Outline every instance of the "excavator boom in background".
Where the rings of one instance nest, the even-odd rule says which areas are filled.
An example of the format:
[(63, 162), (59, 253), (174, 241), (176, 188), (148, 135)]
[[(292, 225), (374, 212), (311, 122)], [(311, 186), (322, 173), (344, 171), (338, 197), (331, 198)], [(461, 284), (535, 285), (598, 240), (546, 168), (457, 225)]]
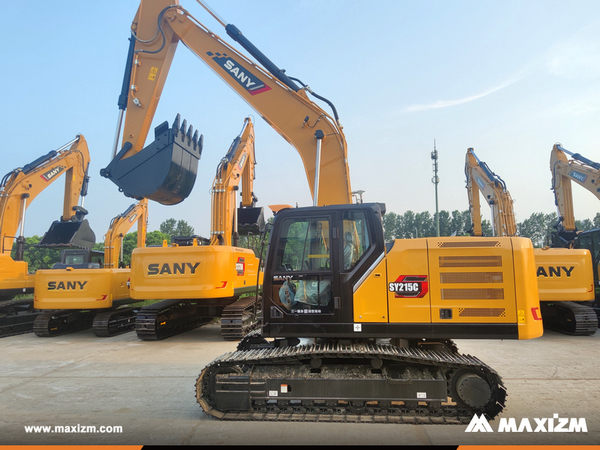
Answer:
[(145, 247), (148, 209), (148, 200), (143, 199), (132, 205), (123, 213), (112, 219), (105, 237), (105, 252), (86, 250), (71, 251), (66, 250), (61, 253), (61, 262), (54, 265), (52, 269), (36, 271), (34, 307), (39, 310), (52, 310), (37, 316), (33, 325), (34, 331), (39, 337), (50, 337), (90, 328), (98, 336), (105, 337), (132, 331), (135, 325), (135, 315), (138, 308), (121, 306), (132, 303), (129, 288), (130, 269), (122, 267), (119, 261), (122, 256), (122, 242), (126, 233), (137, 221), (138, 247)]
[[(600, 164), (590, 160), (577, 153), (573, 153), (565, 149), (559, 144), (555, 144), (551, 152), (550, 167), (552, 178), (552, 188), (555, 198), (555, 203), (557, 207), (559, 220), (553, 246), (560, 247), (573, 246), (573, 242), (578, 234), (575, 220), (572, 191), (572, 180), (593, 194), (596, 198), (600, 199)], [(570, 160), (567, 155), (571, 156)]]
[[(6, 301), (19, 294), (29, 294), (34, 291), (35, 275), (28, 273), (28, 263), (23, 260), (25, 240), (24, 233), (26, 211), (36, 197), (44, 190), (64, 174), (65, 183), (63, 209), (60, 219), (54, 222), (36, 247), (64, 248), (68, 247), (91, 248), (96, 240), (87, 220), (82, 218), (88, 213), (79, 202), (87, 194), (88, 170), (90, 159), (88, 147), (84, 136), (80, 134), (63, 146), (40, 157), (25, 166), (17, 168), (6, 174), (0, 183), (0, 237), (1, 241), (0, 266), (0, 336), (4, 336), (31, 331), (33, 322), (38, 313), (32, 309), (33, 301), (29, 299)], [(16, 239), (15, 257), (10, 256)]]
[[(598, 318), (588, 303), (594, 299), (592, 264), (592, 258), (589, 251), (584, 249), (546, 248), (534, 249), (538, 280), (539, 296), (545, 328), (573, 335), (594, 335), (598, 327)], [(469, 148), (466, 155), (465, 171), (470, 210), (473, 225), (472, 230), (473, 236), (482, 236), (479, 192), (481, 192), (491, 208), (493, 231), (496, 236), (517, 236), (517, 229), (512, 199), (504, 181), (489, 169), (488, 165), (477, 157), (473, 149)]]

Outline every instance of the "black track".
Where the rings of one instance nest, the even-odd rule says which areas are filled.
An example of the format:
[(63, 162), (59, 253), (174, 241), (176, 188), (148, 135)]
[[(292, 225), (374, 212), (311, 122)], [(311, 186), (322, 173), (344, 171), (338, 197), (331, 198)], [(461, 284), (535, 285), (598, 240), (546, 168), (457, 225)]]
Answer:
[[(500, 377), (495, 371), (474, 357), (446, 351), (437, 351), (397, 347), (392, 345), (358, 344), (343, 345), (337, 343), (290, 347), (244, 350), (226, 354), (216, 359), (201, 372), (196, 383), (196, 399), (206, 413), (225, 420), (324, 421), (331, 422), (420, 423), (464, 424), (469, 422), (475, 414), (484, 414), (489, 421), (497, 416), (505, 406), (506, 392)], [(432, 392), (437, 391), (437, 398), (407, 397), (411, 389)], [(307, 380), (314, 382), (316, 387), (324, 386), (320, 393), (307, 394), (304, 387)], [(287, 385), (290, 391), (283, 394), (270, 394), (281, 385)], [(388, 373), (406, 373), (410, 376), (386, 378)], [(390, 392), (402, 391), (402, 398), (396, 398)], [(370, 392), (379, 392), (372, 397), (368, 397)]]
[(589, 336), (595, 334), (598, 328), (598, 318), (596, 313), (593, 308), (584, 304), (573, 302), (540, 302), (541, 311), (544, 325), (544, 328), (570, 335), (579, 336)]
[(33, 309), (33, 299), (21, 299), (19, 300), (0, 301), (0, 338), (5, 337), (32, 332), (34, 320), (41, 312)]

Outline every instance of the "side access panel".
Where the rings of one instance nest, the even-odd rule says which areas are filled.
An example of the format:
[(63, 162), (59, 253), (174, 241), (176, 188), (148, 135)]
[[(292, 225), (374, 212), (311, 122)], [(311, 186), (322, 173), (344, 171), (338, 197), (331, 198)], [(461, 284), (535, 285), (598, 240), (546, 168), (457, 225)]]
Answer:
[(389, 306), (390, 323), (408, 323), (427, 324), (431, 323), (431, 299), (429, 289), (430, 280), (427, 253), (427, 241), (423, 239), (407, 239), (403, 240), (396, 240), (391, 250), (387, 255), (387, 299)]

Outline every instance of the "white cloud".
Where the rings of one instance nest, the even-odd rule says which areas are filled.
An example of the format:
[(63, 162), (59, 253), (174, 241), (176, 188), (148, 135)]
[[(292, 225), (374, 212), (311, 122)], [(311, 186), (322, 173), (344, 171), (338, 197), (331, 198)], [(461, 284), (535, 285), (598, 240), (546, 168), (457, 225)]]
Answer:
[(464, 104), (477, 100), (500, 90), (518, 81), (522, 77), (516, 77), (484, 92), (457, 100), (440, 100), (434, 103), (409, 106), (402, 111), (406, 112), (424, 111), (448, 107)]
[(549, 50), (547, 55), (546, 66), (550, 73), (557, 76), (572, 79), (588, 79), (597, 78), (600, 73), (600, 21), (596, 21), (591, 24), (583, 28), (572, 36), (552, 46)]

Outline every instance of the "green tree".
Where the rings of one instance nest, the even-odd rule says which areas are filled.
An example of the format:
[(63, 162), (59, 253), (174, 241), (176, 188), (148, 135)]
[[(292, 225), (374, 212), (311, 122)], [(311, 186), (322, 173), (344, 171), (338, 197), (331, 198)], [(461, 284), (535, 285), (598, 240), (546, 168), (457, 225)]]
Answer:
[(176, 221), (175, 219), (171, 218), (162, 222), (159, 227), (160, 232), (167, 234), (171, 236), (190, 236), (194, 234), (194, 228), (188, 224), (185, 220), (180, 220)]
[(557, 213), (546, 214), (539, 212), (541, 213), (534, 213), (528, 218), (517, 224), (518, 231), (520, 236), (530, 238), (535, 248), (536, 247), (541, 247), (545, 245), (550, 234), (556, 231), (554, 227), (557, 222)]
[(395, 239), (398, 225), (399, 216), (393, 212), (388, 212), (383, 217), (384, 239), (386, 242)]
[[(25, 248), (23, 260), (28, 263), (28, 270), (30, 274), (40, 269), (49, 269), (56, 263), (60, 261), (60, 249), (50, 248), (38, 248), (34, 246), (40, 242), (41, 237), (34, 235), (35, 236), (25, 238)], [(14, 242), (11, 256), (14, 260), (16, 257), (16, 244)]]

